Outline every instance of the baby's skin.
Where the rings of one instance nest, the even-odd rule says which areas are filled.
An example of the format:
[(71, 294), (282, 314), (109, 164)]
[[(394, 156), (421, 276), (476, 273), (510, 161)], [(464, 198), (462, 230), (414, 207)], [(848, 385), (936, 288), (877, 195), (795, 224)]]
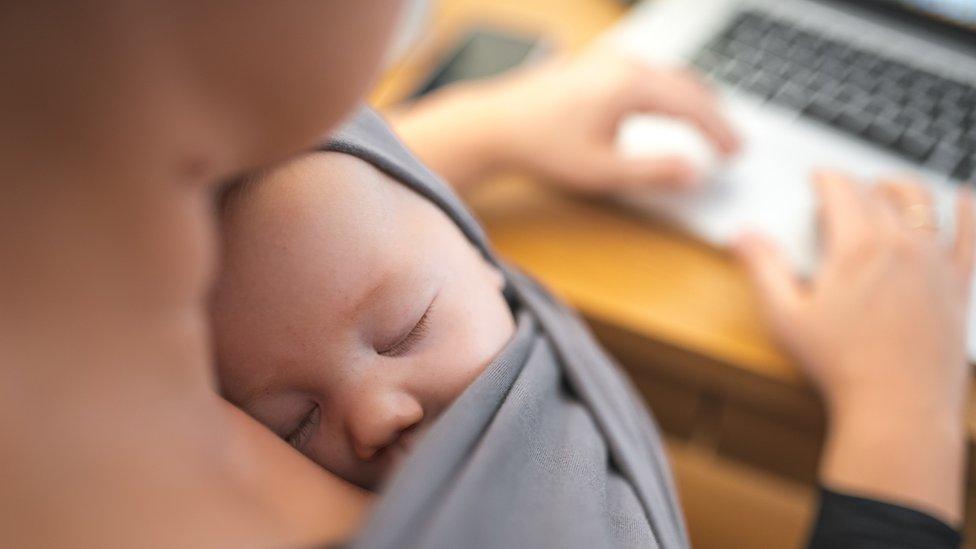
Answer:
[(362, 487), (375, 490), (425, 430), (482, 371), (514, 333), (514, 319), (502, 293), (504, 279), (439, 208), (358, 158), (326, 151), (302, 156), (231, 190), (222, 203), (222, 231), (225, 242), (222, 274), (214, 294), (212, 307), (220, 387), (223, 395), (323, 467)]

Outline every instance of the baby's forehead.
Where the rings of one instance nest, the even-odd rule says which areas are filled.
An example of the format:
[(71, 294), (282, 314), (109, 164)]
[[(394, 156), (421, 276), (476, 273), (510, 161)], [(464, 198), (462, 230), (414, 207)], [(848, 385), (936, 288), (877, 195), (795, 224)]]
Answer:
[(365, 161), (353, 156), (337, 152), (316, 152), (299, 157), (265, 173), (255, 185), (255, 200), (271, 200), (273, 204), (312, 205), (317, 211), (333, 213), (337, 211), (369, 212), (378, 207), (389, 207), (394, 197), (394, 191), (400, 184)]
[[(398, 270), (407, 271), (426, 257), (424, 250), (447, 238), (453, 225), (436, 206), (410, 189), (359, 158), (336, 152), (308, 154), (261, 175), (225, 205), (223, 226), (225, 257), (221, 286), (255, 300), (255, 288), (264, 288), (269, 299), (275, 294), (290, 294), (297, 288), (316, 288), (330, 295), (355, 292), (379, 276)], [(327, 279), (328, 288), (318, 288)]]
[[(271, 338), (268, 330), (275, 326), (294, 331), (303, 326), (313, 331), (345, 320), (359, 301), (382, 279), (407, 271), (421, 260), (416, 253), (420, 248), (404, 245), (412, 241), (418, 221), (410, 200), (425, 201), (416, 195), (411, 199), (401, 194), (412, 192), (362, 160), (339, 153), (314, 153), (285, 164), (257, 177), (226, 202), (223, 214), (224, 260), (214, 302), (219, 318), (233, 318), (233, 328), (244, 333), (265, 335), (266, 340), (286, 342), (296, 335)], [(235, 337), (231, 332), (226, 336), (248, 348), (252, 346), (252, 337)], [(268, 349), (251, 349), (252, 353), (277, 353)]]
[(287, 162), (252, 178), (225, 200), (222, 215), (222, 225), (225, 248), (225, 277), (235, 279), (265, 271), (262, 262), (272, 261), (281, 267), (281, 276), (291, 274), (308, 261), (321, 267), (352, 256), (361, 261), (371, 260), (368, 251), (390, 235), (401, 221), (401, 211), (395, 191), (397, 183), (357, 158), (337, 153), (313, 153)]
[(412, 193), (396, 181), (359, 158), (336, 152), (316, 152), (285, 163), (253, 178), (225, 204), (224, 227), (230, 240), (274, 237), (278, 239), (307, 237), (311, 233), (317, 235), (318, 240), (335, 240), (340, 252), (344, 242), (351, 240), (366, 241), (372, 236), (385, 236), (404, 220), (408, 209), (404, 204)]

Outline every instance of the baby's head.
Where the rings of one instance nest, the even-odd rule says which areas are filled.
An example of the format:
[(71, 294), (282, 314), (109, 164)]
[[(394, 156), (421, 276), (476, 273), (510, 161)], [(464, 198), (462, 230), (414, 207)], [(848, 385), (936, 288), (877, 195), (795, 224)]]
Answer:
[(230, 190), (221, 209), (226, 258), (212, 304), (221, 393), (323, 467), (361, 486), (374, 489), (414, 440), (482, 371), (513, 334), (515, 324), (502, 292), (503, 278), (438, 207), (360, 159), (340, 153), (324, 152), (303, 156)]

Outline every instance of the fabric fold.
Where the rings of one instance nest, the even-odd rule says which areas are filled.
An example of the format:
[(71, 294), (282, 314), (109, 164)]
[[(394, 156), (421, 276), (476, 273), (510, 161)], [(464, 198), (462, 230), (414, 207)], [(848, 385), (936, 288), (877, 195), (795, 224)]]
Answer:
[(620, 547), (686, 548), (689, 544), (658, 429), (636, 391), (613, 360), (600, 347), (582, 321), (533, 280), (496, 258), (482, 229), (451, 188), (412, 156), (375, 112), (365, 108), (320, 148), (357, 156), (439, 206), (485, 257), (503, 270), (516, 321), (516, 334), (486, 369), (434, 423), (383, 490), (383, 494), (353, 548)]

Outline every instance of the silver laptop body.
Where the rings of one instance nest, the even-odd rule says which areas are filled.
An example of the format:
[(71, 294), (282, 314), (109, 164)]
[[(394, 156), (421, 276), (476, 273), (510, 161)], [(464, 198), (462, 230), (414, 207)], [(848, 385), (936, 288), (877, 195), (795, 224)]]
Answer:
[[(640, 4), (605, 38), (628, 53), (656, 64), (689, 64), (705, 72), (721, 92), (729, 116), (745, 141), (742, 153), (713, 172), (705, 191), (685, 198), (645, 192), (624, 198), (630, 205), (669, 217), (708, 242), (721, 246), (744, 229), (759, 230), (775, 239), (803, 272), (813, 272), (817, 261), (816, 207), (809, 176), (815, 168), (840, 169), (869, 181), (883, 175), (917, 174), (930, 183), (944, 228), (952, 225), (952, 198), (961, 183), (976, 179), (976, 0), (914, 1), (920, 7), (912, 8), (907, 1), (717, 0), (657, 0)], [(976, 360), (976, 322), (970, 322), (969, 353)], [(640, 140), (639, 130), (626, 138)], [(942, 22), (931, 15), (939, 8)], [(969, 315), (976, 321), (975, 305)]]

